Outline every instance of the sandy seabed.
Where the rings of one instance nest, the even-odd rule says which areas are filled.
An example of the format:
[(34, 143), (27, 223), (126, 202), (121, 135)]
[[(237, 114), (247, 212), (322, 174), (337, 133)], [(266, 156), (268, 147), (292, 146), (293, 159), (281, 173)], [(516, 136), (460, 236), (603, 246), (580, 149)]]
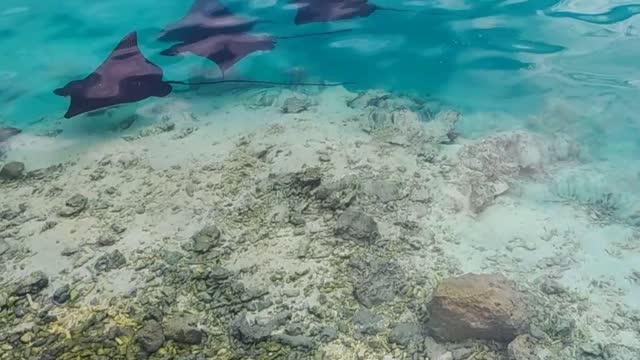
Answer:
[[(590, 160), (570, 134), (544, 134), (523, 130), (502, 131), (476, 139), (467, 139), (455, 128), (463, 115), (432, 99), (389, 94), (378, 90), (354, 94), (340, 87), (311, 92), (304, 89), (238, 88), (233, 91), (153, 102), (125, 117), (117, 110), (94, 117), (40, 124), (6, 141), (3, 162), (23, 162), (27, 170), (0, 182), (0, 359), (513, 359), (640, 359), (640, 221), (633, 197), (615, 193), (634, 177), (620, 168)], [(605, 184), (596, 180), (613, 171), (621, 183)], [(468, 274), (485, 274), (478, 281)]]

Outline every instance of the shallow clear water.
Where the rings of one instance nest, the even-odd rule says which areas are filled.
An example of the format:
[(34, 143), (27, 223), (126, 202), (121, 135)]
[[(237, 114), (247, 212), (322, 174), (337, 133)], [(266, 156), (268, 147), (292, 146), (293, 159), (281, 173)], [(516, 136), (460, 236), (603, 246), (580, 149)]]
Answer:
[[(554, 219), (559, 230), (564, 225), (580, 245), (580, 258), (570, 260), (575, 265), (569, 273), (559, 276), (566, 287), (572, 285), (587, 293), (591, 287), (625, 289), (621, 293), (605, 292), (592, 295), (595, 307), (617, 301), (635, 311), (640, 310), (640, 285), (637, 246), (640, 223), (640, 67), (640, 3), (620, 0), (376, 0), (377, 5), (408, 10), (402, 12), (381, 10), (365, 18), (330, 23), (297, 26), (292, 23), (295, 9), (278, 0), (224, 1), (235, 13), (270, 20), (253, 31), (284, 36), (352, 28), (351, 33), (319, 37), (279, 40), (275, 50), (253, 54), (240, 62), (227, 76), (256, 80), (288, 81), (294, 70), (304, 74), (307, 81), (350, 82), (346, 90), (356, 93), (378, 88), (398, 96), (406, 94), (436, 101), (463, 114), (454, 132), (465, 141), (454, 146), (490, 138), (504, 131), (522, 130), (548, 138), (569, 137), (581, 152), (569, 161), (544, 168), (544, 173), (513, 193), (515, 203), (479, 214), (453, 231), (475, 243), (491, 238), (483, 247), (497, 253), (512, 245), (514, 233), (547, 234), (546, 225)], [(191, 5), (189, 1), (111, 0), (103, 1), (71, 0), (47, 1), (5, 0), (0, 5), (0, 111), (0, 125), (21, 128), (24, 134), (40, 136), (43, 128), (60, 125), (65, 134), (30, 152), (33, 157), (53, 151), (56, 143), (79, 141), (89, 154), (104, 144), (95, 139), (116, 137), (110, 130), (111, 119), (101, 115), (63, 120), (69, 99), (53, 95), (53, 90), (94, 70), (125, 34), (137, 30), (142, 53), (163, 69), (166, 80), (182, 80), (220, 75), (214, 64), (191, 55), (171, 58), (159, 54), (167, 45), (156, 40), (159, 29), (183, 15)], [(192, 106), (194, 117), (235, 111), (233, 102), (217, 103), (213, 97), (224, 95), (214, 90), (201, 92), (177, 91), (166, 99), (154, 98), (119, 108), (119, 119), (143, 110), (154, 103), (169, 103), (173, 100)], [(495, 272), (516, 273), (519, 261), (524, 266), (533, 266), (552, 254), (544, 250), (537, 254), (514, 254), (512, 268), (495, 268)], [(484, 270), (473, 246), (466, 248), (454, 245), (465, 272)], [(640, 346), (640, 329), (619, 325), (621, 345)], [(594, 222), (586, 221), (563, 207), (568, 203), (587, 212)], [(171, 143), (150, 145), (143, 151), (150, 154), (171, 147)], [(619, 253), (611, 254), (611, 243), (630, 241)], [(256, 110), (242, 115), (256, 119), (270, 115)], [(224, 132), (242, 134), (244, 123), (238, 122), (235, 128)], [(339, 118), (342, 107), (322, 114)], [(192, 160), (199, 161), (210, 155), (203, 152)], [(178, 156), (171, 152), (157, 156), (167, 158)], [(565, 249), (570, 245), (558, 244), (554, 250)], [(567, 216), (566, 225), (557, 218)], [(149, 126), (159, 119), (146, 120)], [(575, 359), (600, 359), (595, 356)], [(223, 136), (215, 142), (224, 144)]]
[[(591, 131), (604, 122), (607, 126), (605, 140), (598, 135), (598, 142), (616, 154), (621, 150), (628, 156), (636, 155), (638, 143), (634, 137), (637, 125), (633, 118), (637, 81), (638, 30), (634, 16), (638, 6), (624, 1), (601, 2), (540, 0), (536, 1), (432, 1), (406, 2), (401, 5), (414, 12), (379, 11), (369, 18), (324, 25), (292, 26), (294, 10), (275, 1), (229, 2), (238, 13), (269, 19), (277, 24), (258, 25), (257, 31), (286, 35), (336, 28), (356, 28), (351, 35), (297, 40), (281, 40), (275, 51), (251, 55), (235, 69), (247, 78), (277, 79), (283, 71), (297, 66), (319, 79), (354, 82), (355, 89), (382, 88), (394, 91), (428, 94), (448, 102), (466, 112), (495, 111), (524, 116), (539, 113), (551, 104), (562, 102), (576, 112), (551, 124), (578, 121), (586, 139), (591, 141)], [(4, 84), (0, 99), (3, 103), (0, 116), (5, 123), (23, 127), (44, 118), (53, 119), (64, 112), (66, 101), (52, 94), (52, 89), (90, 72), (126, 33), (136, 29), (140, 33), (142, 50), (150, 59), (164, 68), (169, 79), (185, 79), (196, 66), (202, 71), (215, 71), (213, 64), (188, 55), (184, 60), (157, 55), (164, 44), (154, 41), (158, 29), (189, 9), (189, 3), (170, 3), (111, 1), (92, 4), (71, 0), (56, 4), (10, 0), (3, 4), (0, 26), (0, 43), (5, 50), (0, 56), (0, 73)], [(482, 128), (484, 124), (473, 124), (473, 128)], [(499, 124), (506, 128), (518, 124)]]

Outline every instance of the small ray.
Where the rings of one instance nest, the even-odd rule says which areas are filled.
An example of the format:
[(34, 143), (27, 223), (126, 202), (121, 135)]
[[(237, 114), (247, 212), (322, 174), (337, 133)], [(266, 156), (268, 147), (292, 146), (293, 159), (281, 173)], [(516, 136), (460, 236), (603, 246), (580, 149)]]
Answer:
[(369, 16), (379, 10), (406, 12), (410, 12), (409, 10), (381, 7), (372, 3), (368, 0), (292, 0), (291, 3), (297, 7), (297, 11), (295, 19), (295, 24), (299, 25), (352, 19), (360, 17), (364, 18)]
[(170, 24), (162, 30), (158, 40), (165, 41), (194, 42), (212, 36), (217, 35), (246, 32), (252, 30), (258, 21), (254, 19), (237, 16), (217, 0), (195, 0), (192, 6), (186, 15), (181, 19), (174, 23)]
[(223, 74), (241, 60), (250, 54), (260, 51), (269, 51), (275, 49), (276, 39), (287, 39), (343, 33), (351, 30), (344, 30), (287, 36), (255, 35), (249, 33), (255, 23), (236, 16), (217, 0), (196, 0), (188, 14), (179, 21), (167, 27), (159, 37), (164, 40), (171, 39), (180, 42), (159, 53), (166, 56), (175, 56), (185, 53), (191, 53), (208, 59), (217, 64)]

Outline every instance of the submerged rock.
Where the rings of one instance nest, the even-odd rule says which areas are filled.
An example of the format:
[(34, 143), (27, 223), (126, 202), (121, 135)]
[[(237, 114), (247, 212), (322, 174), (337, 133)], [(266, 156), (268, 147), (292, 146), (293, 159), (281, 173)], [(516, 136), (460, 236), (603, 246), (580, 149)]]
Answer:
[(127, 263), (125, 256), (118, 250), (114, 250), (99, 257), (96, 262), (94, 268), (99, 272), (107, 272), (124, 267)]
[(0, 171), (0, 179), (9, 180), (15, 180), (20, 178), (24, 175), (25, 167), (24, 163), (15, 161), (5, 163)]
[(146, 353), (150, 354), (154, 353), (161, 348), (165, 341), (165, 338), (162, 327), (157, 321), (153, 320), (148, 320), (144, 325), (138, 332), (135, 337), (135, 342), (139, 345), (141, 350)]
[(383, 327), (383, 317), (372, 312), (366, 308), (362, 308), (357, 311), (353, 318), (353, 322), (355, 323), (358, 330), (361, 334), (368, 335), (374, 335), (382, 331)]
[(65, 202), (65, 208), (59, 211), (59, 215), (63, 217), (72, 217), (77, 215), (84, 211), (88, 203), (88, 198), (81, 194), (75, 194)]
[(417, 324), (411, 323), (402, 323), (398, 324), (394, 327), (389, 335), (389, 342), (405, 347), (422, 339), (422, 331), (421, 327)]
[(331, 342), (335, 340), (339, 337), (338, 330), (335, 328), (327, 326), (323, 328), (320, 332), (318, 336), (319, 341), (324, 342), (322, 343), (327, 343)]
[(70, 292), (70, 287), (69, 285), (64, 285), (56, 290), (53, 295), (53, 299), (54, 303), (59, 304), (63, 304), (67, 302), (70, 298), (71, 297)]
[(197, 320), (194, 316), (180, 315), (168, 317), (163, 324), (164, 332), (166, 338), (182, 344), (193, 345), (197, 345), (202, 342), (204, 335), (202, 331), (196, 327), (197, 325)]
[(17, 285), (14, 291), (14, 295), (23, 296), (29, 294), (33, 295), (38, 293), (48, 286), (49, 280), (47, 276), (43, 271), (37, 271), (32, 273), (20, 281)]
[(378, 226), (374, 219), (360, 210), (351, 208), (345, 211), (338, 217), (335, 234), (345, 239), (354, 240), (354, 241), (365, 244), (371, 244), (377, 240), (380, 236), (378, 229)]
[(183, 248), (186, 250), (195, 252), (200, 254), (205, 253), (209, 251), (220, 244), (221, 233), (218, 227), (214, 225), (210, 225), (203, 228), (191, 237), (190, 242), (184, 245)]
[(364, 307), (370, 307), (382, 304), (393, 300), (401, 290), (403, 279), (403, 274), (399, 265), (392, 261), (387, 261), (382, 259), (374, 258), (357, 261), (360, 264), (350, 264), (353, 266), (358, 266), (364, 270), (365, 274), (359, 282), (354, 287), (354, 296)]
[(527, 314), (524, 296), (516, 289), (514, 283), (500, 275), (483, 275), (469, 274), (454, 278), (446, 279), (439, 284), (435, 291), (430, 305), (431, 315), (428, 325), (430, 332), (434, 337), (447, 341), (455, 341), (467, 339), (478, 339), (508, 342), (525, 332), (528, 326), (527, 321)]

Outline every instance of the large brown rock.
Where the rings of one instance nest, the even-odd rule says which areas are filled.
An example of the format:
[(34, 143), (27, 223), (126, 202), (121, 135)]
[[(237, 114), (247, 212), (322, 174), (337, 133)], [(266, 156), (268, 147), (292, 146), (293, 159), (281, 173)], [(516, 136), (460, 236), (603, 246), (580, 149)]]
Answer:
[(483, 275), (469, 274), (458, 277), (447, 279), (441, 282), (436, 289), (430, 305), (431, 315), (428, 325), (431, 335), (441, 340), (448, 341), (456, 341), (466, 339), (479, 339), (509, 342), (527, 330), (527, 313), (523, 295), (516, 289), (514, 283), (500, 275)]

